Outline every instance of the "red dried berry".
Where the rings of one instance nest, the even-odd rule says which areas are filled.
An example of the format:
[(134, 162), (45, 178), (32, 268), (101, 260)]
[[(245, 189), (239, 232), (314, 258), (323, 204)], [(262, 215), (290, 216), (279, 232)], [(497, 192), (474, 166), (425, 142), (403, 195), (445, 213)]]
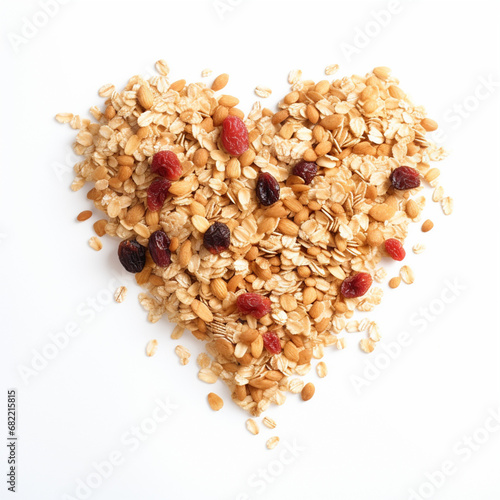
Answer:
[(225, 118), (222, 124), (222, 131), (221, 135), (222, 143), (228, 153), (234, 156), (238, 156), (240, 155), (249, 149), (249, 136), (247, 127), (241, 119), (236, 116), (230, 115)]
[(178, 180), (182, 174), (182, 167), (180, 162), (176, 154), (171, 151), (166, 150), (158, 152), (154, 156), (151, 165), (151, 171), (160, 175), (172, 181)]
[(165, 200), (166, 200), (171, 183), (170, 181), (162, 177), (154, 179), (148, 188), (147, 193), (147, 202), (149, 210), (154, 212), (161, 209)]
[(395, 189), (402, 190), (412, 189), (420, 186), (420, 176), (417, 170), (407, 166), (403, 166), (397, 168), (391, 173), (390, 178), (392, 185)]
[(259, 319), (271, 312), (271, 301), (268, 297), (255, 293), (244, 293), (239, 295), (237, 299), (237, 305), (238, 309), (241, 314), (246, 315), (251, 314), (254, 318)]
[(260, 173), (258, 177), (257, 183), (256, 190), (257, 197), (262, 205), (269, 206), (275, 203), (279, 200), (280, 196), (280, 187), (278, 181), (269, 173)]
[(128, 272), (135, 273), (141, 272), (145, 266), (146, 258), (146, 248), (138, 243), (136, 240), (127, 240), (121, 242), (118, 249), (118, 256), (121, 263)]
[(298, 163), (297, 163), (293, 169), (292, 174), (296, 176), (301, 177), (305, 182), (305, 184), (310, 184), (316, 175), (318, 171), (318, 167), (316, 163), (312, 162), (307, 162), (304, 160), (302, 160)]
[(167, 267), (171, 262), (171, 253), (169, 249), (170, 243), (170, 239), (164, 231), (158, 230), (151, 234), (149, 241), (148, 247), (152, 258), (155, 263), (160, 267)]
[(349, 277), (344, 280), (341, 286), (341, 291), (342, 295), (346, 298), (354, 298), (362, 296), (366, 293), (372, 284), (373, 280), (370, 274), (365, 272), (361, 272), (357, 274)]
[(269, 353), (274, 354), (278, 354), (282, 351), (281, 347), (280, 340), (278, 336), (275, 332), (267, 332), (262, 335), (264, 346)]
[(203, 241), (205, 247), (213, 254), (218, 254), (228, 249), (230, 245), (230, 231), (227, 225), (223, 223), (219, 222), (214, 222), (208, 229), (204, 234)]
[(402, 244), (399, 240), (392, 238), (385, 240), (384, 246), (385, 244), (385, 249), (391, 258), (397, 261), (401, 261), (405, 258), (406, 254)]

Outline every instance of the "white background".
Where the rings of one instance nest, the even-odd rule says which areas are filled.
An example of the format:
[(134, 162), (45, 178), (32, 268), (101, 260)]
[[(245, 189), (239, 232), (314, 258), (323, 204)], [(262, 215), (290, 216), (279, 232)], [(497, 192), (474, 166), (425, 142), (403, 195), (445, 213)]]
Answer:
[[(42, 11), (38, 1), (2, 2), (2, 80), (0, 217), (1, 355), (0, 436), (6, 436), (6, 390), (18, 390), (18, 492), (11, 494), (2, 478), (0, 497), (27, 500), (77, 498), (77, 481), (97, 480), (93, 463), (106, 461), (112, 452), (122, 453), (123, 463), (86, 496), (95, 500), (228, 499), (407, 500), (414, 489), (424, 497), (443, 500), (500, 499), (499, 458), (500, 431), (481, 432), (489, 414), (499, 410), (499, 239), (498, 228), (499, 54), (498, 7), (496, 2), (384, 1), (285, 1), (227, 0), (220, 2), (70, 1), (14, 50), (14, 35), (21, 36), (24, 25)], [(328, 377), (320, 381), (313, 369), (307, 378), (317, 386), (315, 397), (306, 404), (291, 396), (285, 405), (268, 412), (279, 424), (252, 437), (245, 429), (246, 414), (232, 403), (223, 383), (211, 387), (197, 380), (196, 355), (204, 347), (187, 334), (178, 342), (169, 338), (173, 326), (165, 320), (151, 326), (136, 299), (141, 289), (124, 277), (116, 257), (117, 242), (106, 238), (101, 253), (88, 248), (93, 222), (75, 223), (76, 214), (91, 207), (84, 191), (70, 192), (73, 130), (54, 121), (56, 112), (86, 113), (91, 104), (103, 105), (96, 91), (104, 83), (124, 84), (129, 75), (153, 72), (155, 60), (167, 59), (173, 79), (197, 80), (205, 67), (232, 75), (226, 91), (239, 97), (246, 112), (254, 100), (253, 89), (258, 84), (273, 88), (270, 108), (287, 90), (287, 71), (301, 67), (306, 77), (321, 80), (325, 65), (339, 63), (339, 75), (364, 74), (377, 65), (389, 65), (405, 90), (439, 122), (444, 133), (438, 139), (452, 154), (440, 164), (444, 189), (455, 198), (455, 212), (448, 218), (429, 200), (426, 214), (435, 221), (435, 230), (423, 235), (416, 225), (407, 243), (425, 242), (426, 252), (406, 259), (416, 272), (415, 284), (386, 292), (383, 304), (370, 317), (379, 321), (384, 339), (370, 356), (357, 349), (361, 334), (347, 334), (347, 349), (327, 351)], [(387, 360), (380, 353), (406, 331), (413, 342), (358, 392), (352, 376), (363, 377), (368, 365)], [(168, 399), (178, 407), (133, 451), (125, 439), (134, 426), (150, 425), (158, 399)], [(34, 359), (50, 347), (52, 337), (73, 322), (82, 331), (43, 366)], [(205, 395), (213, 390), (225, 398), (225, 407), (217, 414), (208, 408)], [(126, 302), (102, 305), (119, 284), (130, 288)], [(181, 367), (173, 350), (179, 342), (194, 352), (189, 365)], [(448, 279), (464, 288), (446, 305), (440, 299)], [(145, 345), (152, 338), (159, 339), (159, 352), (152, 358), (145, 357)], [(454, 464), (453, 472), (441, 481), (437, 472), (446, 460)], [(274, 434), (282, 438), (279, 447), (268, 452), (264, 442)], [(39, 371), (23, 380), (19, 367), (30, 367), (34, 361)], [(431, 320), (422, 320), (422, 307), (440, 311)], [(6, 447), (1, 441), (0, 472), (6, 472)], [(482, 445), (460, 442), (475, 433)], [(440, 486), (424, 485), (431, 473)], [(496, 82), (488, 91), (484, 80)], [(346, 54), (347, 43), (357, 52)]]

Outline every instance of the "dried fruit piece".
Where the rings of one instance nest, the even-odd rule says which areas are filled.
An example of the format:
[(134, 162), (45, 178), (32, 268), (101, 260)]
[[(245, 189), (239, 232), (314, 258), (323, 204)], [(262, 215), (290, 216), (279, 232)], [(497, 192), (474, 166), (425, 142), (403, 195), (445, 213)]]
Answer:
[(267, 206), (272, 205), (278, 201), (280, 197), (280, 187), (278, 181), (269, 173), (260, 173), (258, 177), (257, 183), (256, 190), (257, 197), (262, 205)]
[(365, 272), (361, 272), (357, 274), (349, 277), (344, 280), (341, 286), (341, 291), (342, 295), (346, 298), (354, 298), (362, 296), (366, 293), (372, 284), (373, 280), (370, 274)]
[(412, 189), (420, 186), (420, 176), (417, 170), (407, 166), (402, 166), (397, 168), (391, 173), (390, 178), (392, 185), (395, 189), (402, 190)]
[(239, 156), (249, 149), (249, 137), (248, 130), (244, 122), (238, 117), (233, 115), (229, 115), (223, 120), (222, 127), (221, 139), (224, 147), (228, 153), (234, 156)]
[(241, 314), (246, 315), (251, 314), (254, 318), (259, 319), (268, 314), (271, 310), (271, 301), (268, 297), (255, 293), (244, 293), (239, 295), (237, 299), (237, 307)]
[(275, 332), (267, 332), (262, 335), (264, 346), (269, 353), (274, 354), (278, 354), (282, 351), (281, 347), (280, 340), (278, 336)]
[(218, 254), (228, 249), (230, 245), (230, 231), (227, 225), (223, 223), (219, 222), (215, 222), (208, 228), (204, 234), (203, 239), (204, 246), (213, 254)]
[(168, 179), (172, 181), (178, 180), (182, 174), (182, 167), (180, 162), (176, 154), (169, 150), (165, 150), (159, 152), (154, 155), (151, 165), (151, 171)]
[(394, 238), (390, 238), (385, 241), (384, 246), (385, 244), (385, 249), (391, 258), (397, 261), (401, 261), (406, 257), (406, 253), (401, 242)]
[(303, 160), (297, 163), (293, 169), (292, 174), (301, 178), (304, 180), (305, 184), (310, 184), (314, 178), (317, 174), (318, 170), (318, 165), (314, 162), (307, 162)]
[(148, 245), (151, 256), (154, 262), (160, 267), (167, 267), (171, 262), (171, 253), (169, 249), (170, 243), (170, 239), (164, 231), (159, 230), (151, 234)]
[(133, 273), (138, 273), (142, 271), (145, 265), (146, 259), (146, 248), (141, 245), (135, 240), (127, 240), (121, 242), (118, 249), (118, 254), (120, 262), (127, 271)]
[(163, 177), (159, 177), (154, 180), (148, 188), (147, 193), (147, 201), (149, 210), (155, 212), (161, 209), (168, 195), (169, 189), (171, 186), (171, 182)]

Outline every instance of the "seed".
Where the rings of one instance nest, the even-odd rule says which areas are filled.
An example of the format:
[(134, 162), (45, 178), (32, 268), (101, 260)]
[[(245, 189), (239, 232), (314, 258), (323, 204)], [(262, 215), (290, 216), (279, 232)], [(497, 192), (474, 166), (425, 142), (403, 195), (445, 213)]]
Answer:
[(192, 256), (191, 244), (191, 240), (186, 240), (181, 246), (179, 252), (179, 266), (183, 268), (187, 266)]
[(431, 220), (427, 219), (422, 225), (421, 229), (423, 232), (427, 232), (431, 230), (434, 226), (434, 224)]
[(310, 286), (309, 286), (304, 289), (303, 294), (303, 304), (307, 306), (308, 305), (312, 304), (317, 298), (317, 292), (315, 288)]
[(223, 406), (223, 400), (217, 394), (213, 393), (209, 393), (207, 397), (208, 402), (212, 410), (217, 411), (219, 411)]
[(286, 120), (289, 116), (289, 112), (287, 109), (283, 109), (274, 114), (271, 120), (274, 125), (280, 124), (281, 123)]
[(216, 77), (212, 85), (212, 90), (217, 91), (218, 91), (224, 88), (227, 84), (229, 79), (229, 75), (225, 73), (223, 73)]
[(125, 286), (121, 286), (115, 291), (114, 298), (117, 303), (121, 303), (125, 300), (127, 292), (127, 288)]
[(396, 212), (396, 208), (389, 206), (386, 202), (381, 204), (376, 204), (370, 209), (369, 214), (375, 220), (380, 222), (384, 222), (390, 220), (394, 216)]
[(391, 69), (387, 67), (382, 66), (374, 68), (373, 72), (375, 76), (382, 80), (386, 80), (390, 75), (391, 73)]
[(266, 447), (270, 450), (275, 448), (279, 443), (279, 437), (275, 436), (267, 440), (266, 445)]
[(425, 130), (430, 132), (431, 131), (435, 131), (438, 127), (438, 126), (437, 122), (429, 118), (424, 118), (420, 123)]
[(293, 342), (290, 341), (285, 344), (283, 351), (286, 358), (292, 362), (297, 362), (299, 359), (299, 353), (297, 347)]
[(343, 115), (335, 114), (331, 114), (333, 115), (329, 115), (322, 119), (320, 123), (322, 127), (328, 130), (334, 130), (336, 129), (342, 124), (343, 120)]
[(150, 88), (146, 85), (142, 85), (137, 92), (137, 97), (139, 102), (144, 109), (148, 110), (152, 107), (154, 99), (153, 95)]
[(146, 347), (146, 353), (148, 357), (150, 357), (154, 355), (157, 351), (158, 347), (158, 342), (155, 338), (154, 340), (149, 341)]
[(398, 287), (399, 286), (401, 282), (401, 278), (398, 276), (396, 277), (394, 277), (389, 280), (389, 284), (390, 288), (394, 289)]
[(256, 422), (252, 419), (247, 419), (246, 423), (246, 427), (249, 432), (254, 435), (260, 434), (259, 433), (259, 428)]
[(88, 210), (84, 211), (82, 211), (82, 212), (78, 214), (77, 219), (79, 221), (84, 221), (89, 219), (92, 215), (92, 211)]
[(239, 101), (240, 100), (235, 97), (230, 95), (222, 95), (219, 100), (219, 104), (223, 106), (230, 108), (235, 106), (238, 105)]
[(181, 92), (184, 87), (185, 87), (186, 81), (187, 80), (181, 79), (171, 84), (169, 89), (176, 92)]
[(212, 322), (213, 320), (213, 315), (209, 308), (202, 302), (196, 299), (191, 303), (191, 308), (196, 315), (204, 321), (208, 323)]
[(367, 242), (370, 246), (374, 247), (378, 247), (379, 246), (383, 243), (385, 238), (383, 234), (379, 229), (371, 227), (368, 231), (367, 236)]
[(193, 157), (193, 162), (197, 167), (201, 167), (205, 166), (208, 160), (209, 154), (207, 150), (203, 148), (199, 148), (195, 153)]
[(315, 387), (313, 383), (309, 382), (303, 388), (301, 392), (301, 396), (303, 401), (307, 401), (311, 399), (314, 395), (315, 391)]
[(292, 104), (298, 101), (300, 96), (299, 92), (295, 91), (293, 91), (286, 95), (284, 99), (285, 104)]
[(278, 224), (278, 229), (282, 234), (290, 236), (297, 236), (299, 232), (299, 226), (289, 219), (280, 219), (279, 223)]
[(326, 364), (324, 362), (320, 362), (316, 367), (316, 370), (319, 377), (322, 378), (326, 377), (327, 373), (328, 373)]
[(308, 119), (312, 124), (316, 124), (319, 121), (320, 115), (317, 109), (314, 105), (310, 104), (308, 104), (306, 108), (306, 115)]
[(101, 250), (103, 245), (102, 244), (101, 240), (98, 237), (94, 236), (90, 238), (89, 243), (90, 247), (96, 251), (100, 251)]
[(419, 208), (416, 202), (412, 199), (409, 199), (407, 203), (405, 209), (407, 214), (409, 218), (413, 219), (417, 217), (419, 214)]
[(292, 295), (288, 294), (284, 294), (280, 296), (280, 304), (284, 311), (289, 312), (294, 311), (297, 307), (297, 302), (295, 298)]
[(228, 292), (226, 282), (221, 278), (216, 278), (212, 280), (210, 284), (212, 292), (218, 299), (223, 300), (228, 296)]

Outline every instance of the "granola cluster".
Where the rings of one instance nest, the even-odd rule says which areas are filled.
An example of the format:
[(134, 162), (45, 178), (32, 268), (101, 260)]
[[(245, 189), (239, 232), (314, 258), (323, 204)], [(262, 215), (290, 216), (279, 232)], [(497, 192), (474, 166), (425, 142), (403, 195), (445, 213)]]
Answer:
[[(66, 113), (57, 117), (79, 131), (73, 149), (85, 159), (75, 165), (76, 176), (71, 189), (78, 190), (87, 182), (94, 183), (87, 196), (108, 218), (96, 224), (96, 232), (135, 241), (146, 248), (151, 234), (162, 229), (170, 238), (171, 264), (160, 268), (148, 253), (143, 270), (135, 275), (138, 283), (148, 290), (139, 297), (153, 323), (165, 315), (178, 325), (172, 335), (178, 339), (185, 328), (205, 342), (209, 355), (199, 356), (200, 379), (212, 383), (219, 377), (230, 387), (235, 403), (257, 416), (272, 403), (283, 404), (286, 392), (299, 393), (305, 388), (300, 377), (310, 372), (312, 359), (320, 359), (326, 346), (344, 347), (343, 331), (356, 310), (370, 311), (382, 300), (382, 289), (374, 285), (363, 297), (346, 298), (339, 292), (343, 281), (356, 273), (366, 272), (381, 283), (387, 274), (380, 266), (385, 240), (394, 238), (404, 243), (410, 222), (419, 221), (425, 202), (421, 187), (400, 192), (392, 187), (389, 175), (400, 166), (412, 167), (435, 189), (433, 199), (442, 203), (445, 213), (451, 213), (452, 201), (439, 184), (439, 170), (429, 165), (446, 154), (425, 136), (438, 125), (426, 117), (424, 107), (414, 105), (385, 67), (379, 67), (364, 77), (356, 75), (317, 83), (303, 78), (300, 70), (289, 73), (291, 92), (283, 98), (276, 113), (256, 102), (247, 117), (236, 107), (239, 99), (221, 93), (229, 78), (221, 74), (210, 88), (203, 83), (169, 82), (167, 65), (161, 61), (157, 65), (160, 75), (145, 79), (134, 75), (121, 92), (111, 84), (100, 88), (100, 96), (106, 98), (104, 109), (90, 108), (95, 122)], [(157, 176), (151, 169), (152, 156), (163, 149), (174, 152), (182, 164), (182, 177), (173, 183), (160, 211), (149, 210), (146, 191)], [(249, 135), (250, 148), (239, 156), (228, 155), (221, 142), (221, 124), (229, 115), (244, 119)], [(270, 298), (272, 311), (259, 319), (238, 312), (237, 297), (250, 291)], [(217, 255), (203, 246), (204, 233), (216, 221), (230, 228), (230, 247)], [(257, 179), (261, 172), (270, 173), (280, 184), (280, 200), (270, 206), (262, 206), (256, 194)], [(319, 171), (309, 185), (292, 170), (302, 160), (316, 163)], [(369, 335), (360, 342), (363, 350), (371, 352), (380, 338), (376, 323), (364, 324)], [(277, 333), (282, 350), (278, 355), (270, 352), (263, 346), (263, 335), (271, 331)], [(317, 368), (326, 375), (326, 367)]]

